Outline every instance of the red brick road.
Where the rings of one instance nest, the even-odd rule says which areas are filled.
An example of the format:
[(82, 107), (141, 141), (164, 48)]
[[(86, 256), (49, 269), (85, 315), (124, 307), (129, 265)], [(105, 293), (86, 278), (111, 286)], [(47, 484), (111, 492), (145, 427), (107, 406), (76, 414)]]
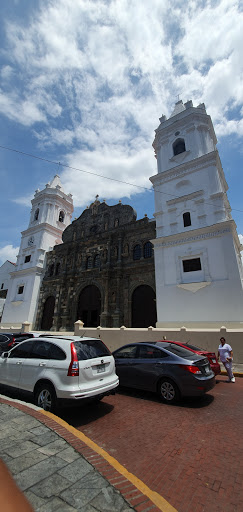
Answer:
[(91, 405), (77, 410), (67, 410), (60, 414), (66, 421), (79, 429), (114, 457), (132, 473), (164, 498), (180, 512), (243, 512), (243, 506), (243, 378), (236, 378), (236, 384), (226, 383), (226, 377), (222, 376), (214, 389), (202, 399), (185, 400), (178, 405), (171, 406), (161, 403), (155, 395), (140, 392), (126, 391), (104, 399), (98, 406)]

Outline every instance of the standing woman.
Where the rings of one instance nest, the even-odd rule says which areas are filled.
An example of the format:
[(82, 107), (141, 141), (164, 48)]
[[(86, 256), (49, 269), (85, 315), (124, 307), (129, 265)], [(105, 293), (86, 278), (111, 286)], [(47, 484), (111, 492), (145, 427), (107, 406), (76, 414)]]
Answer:
[(228, 376), (228, 382), (230, 382), (234, 383), (235, 381), (235, 377), (234, 377), (232, 369), (233, 353), (231, 346), (227, 344), (224, 337), (221, 337), (220, 340), (221, 345), (220, 343), (218, 350), (218, 356), (223, 364), (227, 372)]

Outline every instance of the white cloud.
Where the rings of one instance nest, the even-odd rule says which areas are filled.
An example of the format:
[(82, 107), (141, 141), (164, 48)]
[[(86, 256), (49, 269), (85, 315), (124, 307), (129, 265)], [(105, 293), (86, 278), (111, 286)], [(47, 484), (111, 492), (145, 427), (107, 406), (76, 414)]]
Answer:
[(0, 265), (1, 265), (7, 260), (12, 261), (10, 262), (15, 263), (19, 251), (19, 247), (13, 247), (13, 245), (7, 245), (1, 248), (0, 249)]
[(13, 68), (11, 67), (12, 66), (6, 65), (2, 67), (0, 73), (2, 80), (9, 80), (12, 76), (13, 72)]
[[(143, 148), (139, 151), (131, 151), (125, 152), (122, 145), (114, 149), (105, 148), (93, 152), (83, 151), (78, 151), (75, 155), (71, 154), (69, 160), (69, 165), (77, 169), (82, 169), (88, 173), (72, 169), (64, 170), (61, 174), (61, 179), (65, 190), (72, 193), (75, 206), (84, 207), (92, 201), (97, 193), (102, 199), (119, 199), (124, 196), (129, 197), (133, 194), (144, 192), (144, 189), (150, 189), (149, 177), (154, 173), (153, 167), (148, 165), (150, 149)], [(96, 174), (106, 176), (107, 180), (102, 178)]]
[[(4, 83), (0, 98), (0, 111), (9, 118), (27, 127), (31, 126), (41, 149), (56, 149), (66, 156), (65, 161), (70, 165), (99, 173), (125, 181), (133, 181), (142, 186), (155, 171), (155, 162), (151, 146), (154, 129), (162, 112), (169, 116), (178, 92), (184, 101), (192, 99), (195, 105), (203, 101), (213, 119), (218, 137), (236, 133), (239, 138), (243, 133), (243, 121), (238, 117), (243, 104), (243, 68), (242, 59), (243, 33), (242, 28), (243, 16), (239, 0), (221, 0), (215, 1), (189, 0), (182, 5), (178, 0), (152, 0), (148, 3), (137, 0), (90, 1), (86, 0), (44, 0), (34, 9), (28, 25), (21, 25), (19, 20), (6, 23), (7, 49), (4, 54), (9, 63), (1, 71), (9, 80)], [(74, 194), (76, 204), (88, 202), (98, 193), (108, 198), (116, 198), (133, 193), (131, 187), (100, 179), (94, 180), (90, 175), (64, 171), (62, 178), (71, 192), (81, 187), (81, 192)], [(12, 74), (18, 82), (10, 82)]]

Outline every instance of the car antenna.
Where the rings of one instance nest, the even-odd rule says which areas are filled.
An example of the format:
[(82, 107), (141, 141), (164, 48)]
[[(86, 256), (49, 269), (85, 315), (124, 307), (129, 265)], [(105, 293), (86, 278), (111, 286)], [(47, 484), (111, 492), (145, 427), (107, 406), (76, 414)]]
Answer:
[(84, 336), (86, 332), (85, 330), (84, 333), (79, 337), (84, 337)]

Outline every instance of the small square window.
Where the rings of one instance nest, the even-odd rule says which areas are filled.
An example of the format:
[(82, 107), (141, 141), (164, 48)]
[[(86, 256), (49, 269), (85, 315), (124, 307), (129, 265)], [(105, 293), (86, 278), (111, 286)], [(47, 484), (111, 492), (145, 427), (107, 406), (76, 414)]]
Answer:
[(188, 272), (201, 271), (202, 270), (200, 258), (192, 258), (194, 259), (184, 260), (182, 261), (183, 265), (183, 270), (184, 272)]
[(23, 294), (24, 288), (24, 286), (19, 286), (18, 290), (18, 294)]
[(27, 255), (25, 258), (25, 261), (24, 262), (26, 263), (30, 261), (31, 259), (31, 255)]

